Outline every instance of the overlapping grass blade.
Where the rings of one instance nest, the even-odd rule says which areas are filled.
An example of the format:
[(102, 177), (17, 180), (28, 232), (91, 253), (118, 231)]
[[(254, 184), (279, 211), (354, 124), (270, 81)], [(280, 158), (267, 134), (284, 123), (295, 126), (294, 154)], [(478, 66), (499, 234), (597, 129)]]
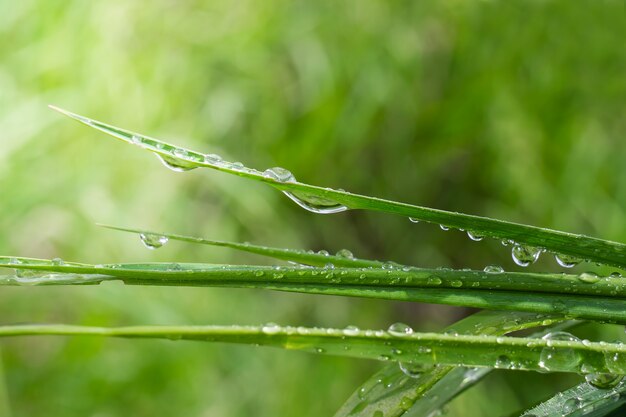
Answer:
[[(417, 363), (429, 365), (447, 365), (481, 367), (491, 367), (546, 372), (561, 372), (580, 373), (582, 364), (587, 371), (618, 374), (626, 374), (626, 346), (620, 344), (525, 338), (433, 333), (398, 333), (393, 331), (291, 327), (283, 327), (273, 324), (262, 326), (134, 326), (113, 328), (50, 324), (46, 325), (14, 325), (0, 326), (0, 337), (33, 335), (106, 336), (133, 338), (148, 338), (204, 341), (267, 346), (316, 353), (375, 360)], [(549, 358), (570, 358), (567, 360), (549, 360)], [(550, 355), (546, 360), (546, 349)]]
[(323, 268), (305, 267), (239, 266), (189, 263), (96, 265), (25, 258), (0, 257), (0, 267), (13, 268), (19, 271), (43, 271), (76, 274), (71, 278), (60, 281), (56, 275), (51, 280), (47, 276), (5, 277), (0, 284), (19, 285), (93, 284), (101, 280), (119, 279), (130, 285), (207, 286), (257, 288), (293, 292), (361, 297), (406, 301), (414, 301), (510, 311), (523, 311), (548, 314), (565, 314), (572, 318), (626, 324), (626, 300), (620, 297), (625, 289), (619, 278), (606, 278), (608, 285), (581, 281), (574, 276), (567, 279), (560, 275), (512, 273), (493, 274), (477, 271), (436, 270), (403, 267), (387, 269), (381, 268)]
[(566, 391), (558, 393), (552, 398), (522, 414), (521, 417), (604, 417), (612, 416), (613, 417), (623, 416), (626, 405), (626, 381), (623, 380), (613, 388), (609, 389), (597, 389), (586, 383), (583, 383)]
[(345, 191), (320, 187), (298, 182), (291, 176), (276, 170), (264, 173), (237, 163), (226, 162), (213, 155), (209, 155), (175, 146), (137, 133), (126, 130), (51, 106), (55, 110), (98, 130), (157, 154), (164, 163), (174, 170), (182, 171), (200, 167), (210, 168), (266, 183), (284, 192), (301, 206), (318, 213), (331, 213), (351, 209), (361, 209), (377, 211), (409, 217), (414, 219), (469, 231), (477, 235), (509, 240), (525, 245), (544, 249), (559, 254), (609, 265), (626, 268), (626, 245), (596, 238), (478, 216), (423, 207), (351, 193)]
[[(390, 364), (375, 374), (354, 392), (337, 412), (336, 417), (372, 416), (378, 411), (389, 417), (396, 417), (407, 415), (425, 416), (430, 414), (477, 381), (490, 370), (486, 368), (469, 368), (445, 366), (438, 366), (415, 375), (408, 376), (395, 364)], [(530, 313), (481, 311), (451, 325), (446, 331), (462, 334), (481, 334), (498, 336), (515, 331), (540, 326), (545, 326), (565, 320), (563, 316), (552, 316)], [(543, 333), (530, 337), (541, 337)], [(570, 327), (574, 322), (565, 323)]]
[(201, 244), (220, 247), (224, 247), (272, 258), (296, 263), (306, 265), (323, 267), (329, 264), (338, 267), (382, 267), (386, 263), (375, 261), (355, 258), (350, 252), (344, 251), (340, 252), (336, 255), (320, 252), (316, 253), (311, 251), (288, 249), (234, 242), (213, 240), (176, 234), (129, 228), (125, 228), (107, 225), (99, 225), (110, 229), (133, 233), (145, 236), (149, 235), (161, 237), (165, 237), (170, 240), (174, 240), (197, 244)]

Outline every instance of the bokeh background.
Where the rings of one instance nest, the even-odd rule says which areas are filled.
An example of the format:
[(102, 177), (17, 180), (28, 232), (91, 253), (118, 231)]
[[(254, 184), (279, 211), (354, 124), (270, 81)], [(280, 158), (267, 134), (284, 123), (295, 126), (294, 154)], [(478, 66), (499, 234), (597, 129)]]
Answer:
[[(177, 174), (162, 167), (155, 158), (48, 110), (48, 103), (201, 151), (217, 153), (255, 168), (284, 166), (305, 182), (418, 204), (595, 235), (626, 242), (626, 104), (625, 2), (619, 0), (433, 1), (250, 1), (0, 0), (0, 253), (98, 263), (122, 261), (198, 261), (222, 263), (263, 263), (267, 260), (222, 250), (173, 242), (158, 251), (146, 251), (136, 237), (99, 228), (96, 222), (277, 246), (335, 251), (347, 247), (357, 255), (418, 265), (480, 268), (493, 263), (515, 271), (508, 250), (495, 241), (472, 242), (459, 232), (442, 232), (439, 227), (376, 213), (352, 212), (323, 216), (305, 212), (270, 188), (206, 169)], [(377, 363), (258, 348), (199, 343), (39, 337), (1, 340), (3, 379), (0, 385), (0, 414), (8, 416), (330, 416), (356, 387), (381, 365)], [(106, 285), (80, 288), (1, 288), (0, 297), (1, 322), (60, 322), (97, 325), (156, 324), (281, 324), (383, 328), (398, 320), (420, 330), (439, 330), (469, 312), (460, 308), (232, 289), (149, 288)], [(580, 380), (574, 377), (495, 371), (485, 382), (455, 400), (448, 410), (450, 416), (497, 416), (510, 414)], [(623, 338), (623, 329), (607, 327), (602, 330), (581, 329), (589, 338)], [(553, 260), (545, 256), (532, 270), (558, 270)]]

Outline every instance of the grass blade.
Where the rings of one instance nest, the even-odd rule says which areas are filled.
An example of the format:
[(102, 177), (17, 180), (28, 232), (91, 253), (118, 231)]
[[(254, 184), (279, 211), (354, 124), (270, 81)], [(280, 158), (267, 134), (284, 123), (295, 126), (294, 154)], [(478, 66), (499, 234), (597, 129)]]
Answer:
[(328, 264), (340, 267), (342, 266), (351, 267), (381, 267), (385, 264), (382, 262), (354, 258), (351, 253), (346, 251), (340, 252), (336, 256), (323, 252), (314, 253), (301, 250), (287, 249), (242, 243), (213, 240), (176, 234), (157, 232), (145, 230), (105, 225), (99, 225), (103, 227), (114, 230), (133, 233), (141, 235), (149, 235), (169, 238), (167, 239), (197, 244), (201, 244), (220, 247), (225, 247), (276, 259), (293, 262), (301, 264), (322, 267)]
[(626, 245), (596, 238), (478, 216), (423, 207), (326, 188), (300, 183), (286, 170), (270, 170), (263, 172), (249, 168), (237, 163), (226, 162), (214, 156), (182, 148), (133, 132), (126, 130), (51, 106), (55, 110), (91, 127), (154, 153), (168, 166), (177, 171), (183, 171), (201, 167), (209, 168), (266, 183), (282, 191), (301, 206), (316, 213), (332, 213), (350, 209), (360, 209), (377, 211), (409, 217), (422, 221), (443, 225), (447, 227), (466, 230), (478, 235), (513, 241), (519, 244), (544, 249), (555, 253), (589, 261), (626, 268)]
[(384, 361), (396, 361), (434, 365), (443, 365), (487, 367), (547, 372), (561, 372), (580, 373), (583, 364), (586, 371), (626, 375), (626, 346), (616, 343), (603, 343), (544, 339), (432, 333), (396, 333), (391, 331), (292, 327), (281, 327), (274, 324), (263, 326), (134, 326), (112, 328), (50, 324), (46, 325), (16, 325), (0, 326), (0, 337), (37, 335), (94, 336), (190, 340), (267, 346), (323, 354)]
[(622, 381), (616, 387), (609, 389), (597, 389), (586, 383), (581, 384), (563, 392), (559, 393), (545, 402), (523, 413), (521, 417), (602, 417), (611, 415), (616, 417), (623, 415), (623, 409), (615, 414), (611, 414), (622, 407), (626, 404), (626, 381)]
[[(539, 292), (545, 290), (538, 282), (548, 280), (543, 274), (491, 274), (479, 271), (432, 270), (413, 268), (395, 268), (391, 269), (375, 268), (333, 268), (253, 266), (245, 265), (238, 266), (188, 263), (94, 265), (25, 258), (0, 257), (0, 267), (13, 268), (19, 271), (37, 271), (54, 272), (52, 279), (48, 276), (5, 277), (0, 283), (6, 285), (34, 285), (93, 284), (104, 280), (119, 279), (130, 285), (201, 286), (256, 288), (302, 293), (336, 295), (433, 303), (482, 308), (493, 310), (523, 311), (547, 314), (565, 314), (573, 318), (615, 323), (626, 324), (626, 300), (616, 295), (579, 295), (575, 291), (587, 291), (596, 284), (566, 280), (559, 284), (561, 276), (557, 275), (549, 284), (557, 293)], [(76, 274), (61, 280), (57, 273)], [(614, 291), (610, 285), (606, 290)], [(521, 284), (527, 280), (527, 285)]]

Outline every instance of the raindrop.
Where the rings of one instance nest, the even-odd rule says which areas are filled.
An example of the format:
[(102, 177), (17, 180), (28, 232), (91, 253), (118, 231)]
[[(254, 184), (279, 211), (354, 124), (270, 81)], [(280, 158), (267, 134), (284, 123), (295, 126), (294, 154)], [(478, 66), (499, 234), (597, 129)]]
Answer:
[(517, 265), (524, 267), (526, 267), (533, 263), (537, 261), (542, 251), (541, 249), (525, 245), (515, 244), (512, 249), (511, 254), (512, 254), (512, 258)]
[(148, 233), (143, 233), (139, 235), (141, 240), (145, 247), (152, 250), (157, 249), (165, 245), (169, 240), (166, 236)]
[(264, 171), (263, 176), (274, 180), (278, 182), (284, 183), (291, 182), (296, 182), (295, 176), (289, 171), (281, 167), (274, 167)]
[(614, 387), (622, 380), (624, 376), (622, 375), (603, 373), (594, 373), (585, 375), (586, 382), (596, 388), (603, 389), (609, 389)]
[(433, 365), (428, 364), (416, 363), (399, 362), (399, 367), (402, 372), (407, 376), (413, 378), (418, 378), (422, 374), (427, 371), (433, 368)]
[(301, 194), (297, 195), (288, 191), (283, 191), (284, 194), (301, 207), (308, 211), (318, 214), (330, 214), (342, 212), (349, 209), (344, 205), (328, 199), (306, 194), (304, 195)]
[(336, 254), (336, 256), (347, 259), (353, 259), (355, 258), (352, 252), (347, 249), (340, 249)]
[[(162, 155), (157, 153), (156, 156), (163, 164), (165, 166), (173, 171), (178, 172), (183, 172), (191, 170), (197, 168), (197, 165), (177, 158), (173, 158), (168, 156)], [(176, 154), (176, 151), (173, 152)]]
[(484, 268), (484, 272), (485, 272), (489, 274), (499, 274), (504, 272), (504, 270), (501, 266), (497, 265), (489, 265)]
[(552, 341), (569, 341), (573, 342), (581, 340), (566, 332), (553, 332), (545, 335), (542, 339), (547, 341), (547, 345), (541, 350), (540, 357), (539, 366), (547, 371), (559, 370), (560, 371), (573, 370), (577, 368), (582, 359), (579, 353), (570, 348), (556, 348), (552, 346)]
[(555, 259), (558, 264), (562, 267), (567, 268), (571, 268), (575, 266), (581, 262), (581, 259), (569, 255), (559, 254), (555, 254)]
[(483, 236), (471, 231), (467, 231), (467, 234), (470, 239), (474, 241), (479, 241), (483, 240), (484, 237)]
[(281, 329), (279, 325), (275, 323), (271, 322), (262, 326), (262, 332), (265, 334), (271, 335), (279, 333)]
[(398, 322), (391, 325), (388, 329), (387, 332), (393, 336), (400, 337), (411, 335), (413, 333), (413, 329), (409, 326), (403, 323)]
[(358, 327), (353, 325), (350, 325), (343, 329), (343, 334), (347, 336), (354, 336), (358, 335), (360, 330), (359, 329)]
[(415, 223), (419, 223), (419, 220), (417, 218), (409, 217), (410, 222)]
[(586, 283), (595, 283), (599, 281), (600, 277), (596, 274), (592, 272), (582, 272), (578, 277), (579, 280)]

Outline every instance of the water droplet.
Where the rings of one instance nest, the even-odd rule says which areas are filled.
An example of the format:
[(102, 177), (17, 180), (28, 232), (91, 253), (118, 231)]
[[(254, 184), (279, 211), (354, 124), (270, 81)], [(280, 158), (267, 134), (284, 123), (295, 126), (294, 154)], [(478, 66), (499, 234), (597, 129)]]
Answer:
[(254, 273), (254, 275), (258, 277), (262, 277), (264, 275), (264, 271), (260, 270), (256, 270)]
[(143, 233), (139, 235), (142, 242), (147, 248), (152, 250), (157, 249), (163, 246), (168, 242), (169, 238), (165, 236), (161, 235), (154, 234), (148, 233)]
[(222, 161), (222, 157), (216, 154), (207, 154), (204, 156), (204, 160), (206, 163), (213, 164), (217, 163)]
[(409, 217), (409, 221), (413, 223), (419, 223), (419, 220), (417, 218)]
[(562, 267), (567, 268), (571, 268), (575, 266), (581, 262), (581, 259), (569, 255), (559, 254), (555, 254), (555, 259), (558, 264)]
[(615, 374), (599, 373), (594, 373), (585, 375), (585, 381), (594, 387), (601, 389), (609, 389), (614, 387), (622, 380), (624, 376)]
[(611, 278), (622, 278), (622, 274), (621, 273), (616, 271), (617, 272), (612, 272), (610, 275)]
[(274, 167), (264, 171), (263, 176), (274, 180), (281, 183), (296, 182), (295, 176), (288, 170), (281, 167)]
[(578, 277), (579, 280), (586, 283), (595, 283), (599, 281), (600, 277), (596, 274), (592, 272), (582, 272)]
[(343, 329), (343, 334), (347, 336), (354, 336), (358, 335), (360, 330), (359, 329), (358, 327), (353, 325), (350, 325)]
[(578, 369), (578, 365), (582, 359), (579, 353), (570, 348), (556, 348), (552, 346), (551, 341), (580, 341), (578, 338), (566, 332), (553, 332), (545, 335), (542, 339), (547, 341), (547, 345), (541, 350), (540, 357), (539, 366), (547, 371), (557, 370), (564, 371)]
[(355, 258), (352, 252), (347, 249), (340, 249), (336, 254), (336, 256), (347, 259), (353, 259)]
[(137, 145), (142, 143), (143, 141), (143, 139), (139, 136), (135, 134), (133, 134), (130, 139), (133, 144), (137, 144)]
[(324, 353), (325, 351), (324, 349), (320, 347), (317, 347), (314, 349), (316, 353)]
[(450, 282), (450, 285), (455, 288), (458, 288), (462, 286), (463, 285), (462, 281), (458, 280), (454, 280)]
[(269, 335), (276, 334), (280, 332), (281, 328), (278, 324), (271, 322), (262, 326), (262, 332)]
[(450, 228), (449, 227), (442, 224), (440, 224), (440, 226), (441, 230), (446, 231), (450, 230)]
[(563, 412), (565, 413), (569, 413), (573, 412), (577, 410), (581, 407), (582, 403), (581, 399), (577, 398), (578, 397), (574, 397), (567, 399), (563, 404)]
[(508, 356), (504, 355), (500, 355), (497, 359), (495, 365), (496, 368), (503, 369), (509, 369), (511, 366), (512, 362), (510, 358)]
[(613, 353), (608, 352), (604, 354), (606, 366), (609, 371), (616, 374), (625, 375), (626, 373), (626, 353), (619, 353), (621, 352)]
[(442, 281), (439, 277), (435, 276), (431, 276), (427, 278), (427, 283), (431, 285), (439, 285), (443, 282)]
[(348, 210), (347, 206), (325, 198), (321, 198), (313, 195), (305, 194), (299, 194), (297, 195), (288, 191), (283, 191), (284, 194), (301, 207), (311, 212), (318, 214), (330, 214), (342, 212)]
[[(191, 170), (197, 168), (197, 165), (183, 160), (163, 155), (159, 154), (155, 154), (159, 160), (163, 163), (163, 165), (175, 172), (183, 172)], [(176, 151), (173, 153), (176, 154)]]
[(471, 231), (467, 231), (467, 234), (470, 239), (474, 241), (479, 241), (483, 240), (484, 237), (481, 235)]
[(537, 261), (542, 251), (538, 248), (517, 244), (515, 244), (512, 249), (512, 258), (517, 265), (524, 267), (526, 267), (533, 263)]
[(435, 366), (428, 364), (403, 362), (399, 362), (399, 367), (402, 372), (407, 376), (414, 378), (418, 378), (422, 374), (427, 371), (431, 370)]
[(484, 268), (484, 272), (485, 272), (489, 274), (499, 274), (504, 272), (504, 270), (501, 266), (497, 265), (489, 265)]
[(65, 264), (65, 263), (62, 259), (57, 257), (51, 260), (52, 264), (53, 265), (57, 266), (61, 266)]
[(388, 328), (387, 332), (393, 336), (400, 337), (411, 335), (413, 333), (413, 329), (409, 326), (403, 323), (398, 322), (393, 324)]

